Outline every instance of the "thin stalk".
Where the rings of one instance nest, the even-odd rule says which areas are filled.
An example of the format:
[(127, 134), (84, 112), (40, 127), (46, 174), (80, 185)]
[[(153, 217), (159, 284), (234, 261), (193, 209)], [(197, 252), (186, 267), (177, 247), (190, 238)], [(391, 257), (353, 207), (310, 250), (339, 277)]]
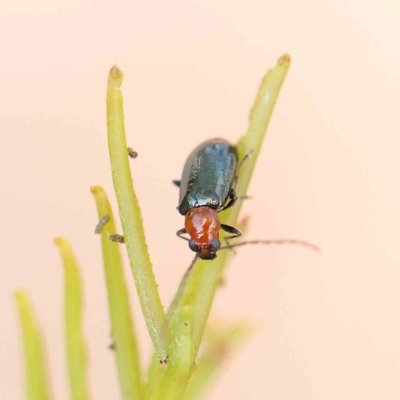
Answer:
[[(237, 147), (240, 159), (251, 152), (251, 155), (241, 168), (239, 180), (239, 197), (246, 194), (267, 129), (276, 102), (290, 65), (290, 57), (285, 54), (280, 58), (275, 66), (267, 72), (261, 84), (250, 114), (248, 131), (239, 141)], [(193, 277), (188, 278), (188, 293), (192, 292), (196, 284), (196, 295), (194, 301), (194, 328), (193, 332), (196, 355), (199, 348), (212, 303), (229, 253), (221, 251), (216, 260), (198, 263), (199, 267), (195, 266), (193, 270)], [(243, 202), (239, 203), (225, 212), (221, 213), (224, 223), (230, 225), (236, 225)], [(186, 305), (189, 298), (186, 293), (182, 298)], [(202, 269), (206, 269), (208, 273), (202, 273)]]
[(50, 400), (51, 398), (47, 373), (45, 354), (43, 341), (41, 332), (37, 322), (29, 296), (22, 290), (15, 291), (15, 299), (18, 311), (20, 321), (24, 351), (25, 388), (27, 400)]
[(104, 225), (101, 234), (104, 269), (106, 280), (112, 336), (115, 348), (115, 357), (117, 366), (121, 395), (122, 400), (130, 400), (143, 399), (143, 389), (141, 383), (141, 373), (139, 355), (136, 336), (130, 310), (129, 298), (124, 278), (122, 262), (118, 244), (114, 243), (109, 240), (109, 236), (116, 232), (115, 222), (109, 201), (103, 188), (99, 186), (93, 186), (91, 189), (97, 208), (99, 221), (105, 217), (109, 217), (108, 222)]
[(172, 340), (170, 344), (171, 352), (174, 356), (164, 365), (162, 373), (163, 377), (156, 389), (154, 400), (178, 400), (182, 399), (190, 377), (194, 367), (193, 325), (193, 310), (191, 306), (183, 306), (176, 309), (171, 319), (170, 325)]
[[(161, 376), (159, 368), (159, 363), (158, 359), (154, 353), (148, 369), (148, 380), (146, 389), (148, 398), (153, 398), (154, 392), (157, 387), (157, 380), (161, 379)], [(177, 291), (168, 309), (167, 316), (168, 321), (172, 321), (171, 320), (174, 314), (184, 292), (188, 277), (193, 267), (197, 260), (197, 257), (195, 257), (182, 278)], [(239, 221), (237, 227), (242, 233), (241, 239), (246, 237), (249, 225), (249, 217), (246, 217)], [(228, 266), (236, 252), (229, 251), (228, 257), (226, 262), (226, 266)], [(222, 276), (220, 281), (220, 285), (224, 285), (224, 276)], [(197, 367), (196, 369), (196, 375), (197, 373)]]
[(127, 145), (125, 135), (122, 94), (120, 89), (123, 79), (123, 74), (115, 65), (110, 71), (107, 92), (107, 112), (108, 142), (113, 181), (118, 204), (120, 217), (131, 268), (142, 309), (149, 333), (160, 360), (166, 360), (168, 355), (167, 346), (165, 339), (166, 335), (165, 329), (167, 329), (165, 314), (162, 306), (145, 240), (141, 213), (136, 195), (133, 186), (127, 152)]
[(88, 400), (91, 398), (88, 386), (87, 357), (83, 335), (82, 318), (83, 305), (82, 298), (82, 285), (78, 265), (69, 243), (64, 238), (56, 238), (55, 242), (60, 252), (64, 266), (64, 304), (65, 332), (70, 393), (71, 400)]
[[(239, 141), (237, 147), (240, 159), (251, 152), (251, 155), (241, 168), (239, 180), (239, 196), (245, 196), (257, 159), (276, 101), (290, 65), (290, 57), (285, 54), (278, 61), (275, 67), (268, 71), (262, 82), (250, 114), (248, 131)], [(198, 260), (186, 279), (186, 284), (180, 294), (180, 298), (174, 300), (177, 308), (184, 306), (192, 306), (194, 310), (193, 325), (194, 357), (196, 357), (201, 341), (216, 291), (220, 283), (224, 268), (230, 256), (228, 251), (220, 251), (216, 260), (210, 261)], [(238, 201), (238, 204), (221, 214), (223, 223), (230, 225), (236, 225), (242, 204)], [(162, 375), (160, 386), (167, 386), (166, 377)]]

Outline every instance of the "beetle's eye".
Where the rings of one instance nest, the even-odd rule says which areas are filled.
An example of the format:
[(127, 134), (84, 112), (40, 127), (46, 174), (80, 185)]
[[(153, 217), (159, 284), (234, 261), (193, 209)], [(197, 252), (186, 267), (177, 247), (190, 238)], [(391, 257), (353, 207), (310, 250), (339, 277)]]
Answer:
[(210, 251), (215, 252), (216, 252), (220, 249), (221, 245), (220, 240), (218, 238), (214, 238), (210, 243)]
[(199, 249), (195, 241), (193, 240), (189, 240), (189, 247), (192, 251), (197, 252), (199, 251)]

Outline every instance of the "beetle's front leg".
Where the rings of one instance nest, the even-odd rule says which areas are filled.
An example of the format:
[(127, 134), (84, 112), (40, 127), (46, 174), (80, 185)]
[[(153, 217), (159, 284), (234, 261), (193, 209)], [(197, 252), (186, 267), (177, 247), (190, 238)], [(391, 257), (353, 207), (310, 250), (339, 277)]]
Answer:
[(236, 238), (242, 236), (242, 234), (240, 230), (231, 226), (223, 224), (221, 224), (221, 229), (225, 231), (226, 232), (231, 233), (231, 236), (225, 237), (223, 238), (226, 240)]
[(183, 228), (179, 230), (176, 233), (176, 235), (180, 238), (184, 240), (188, 241), (190, 240), (182, 235), (187, 234), (187, 232), (185, 228)]

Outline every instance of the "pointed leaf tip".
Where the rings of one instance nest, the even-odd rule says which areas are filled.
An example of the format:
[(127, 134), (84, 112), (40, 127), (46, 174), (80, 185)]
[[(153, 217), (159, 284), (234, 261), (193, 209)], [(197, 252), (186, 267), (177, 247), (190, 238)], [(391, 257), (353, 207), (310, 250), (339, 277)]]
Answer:
[(115, 65), (110, 69), (108, 82), (110, 86), (114, 86), (112, 87), (119, 89), (123, 81), (123, 72), (119, 69), (117, 65)]
[(278, 59), (278, 64), (281, 66), (285, 67), (289, 67), (289, 66), (291, 62), (291, 58), (289, 54), (285, 53)]
[(65, 241), (67, 240), (62, 237), (55, 237), (54, 240), (55, 245), (60, 248), (64, 246), (67, 242)]

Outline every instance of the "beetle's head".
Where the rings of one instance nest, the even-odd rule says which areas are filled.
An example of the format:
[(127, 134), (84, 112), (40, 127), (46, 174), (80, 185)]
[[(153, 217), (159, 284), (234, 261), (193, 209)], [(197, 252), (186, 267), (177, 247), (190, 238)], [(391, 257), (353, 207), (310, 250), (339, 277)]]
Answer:
[(210, 241), (211, 242), (203, 243), (199, 243), (192, 239), (189, 242), (189, 247), (192, 251), (196, 252), (199, 257), (204, 260), (212, 260), (216, 258), (217, 256), (216, 252), (220, 249), (221, 245), (219, 238), (215, 238)]

